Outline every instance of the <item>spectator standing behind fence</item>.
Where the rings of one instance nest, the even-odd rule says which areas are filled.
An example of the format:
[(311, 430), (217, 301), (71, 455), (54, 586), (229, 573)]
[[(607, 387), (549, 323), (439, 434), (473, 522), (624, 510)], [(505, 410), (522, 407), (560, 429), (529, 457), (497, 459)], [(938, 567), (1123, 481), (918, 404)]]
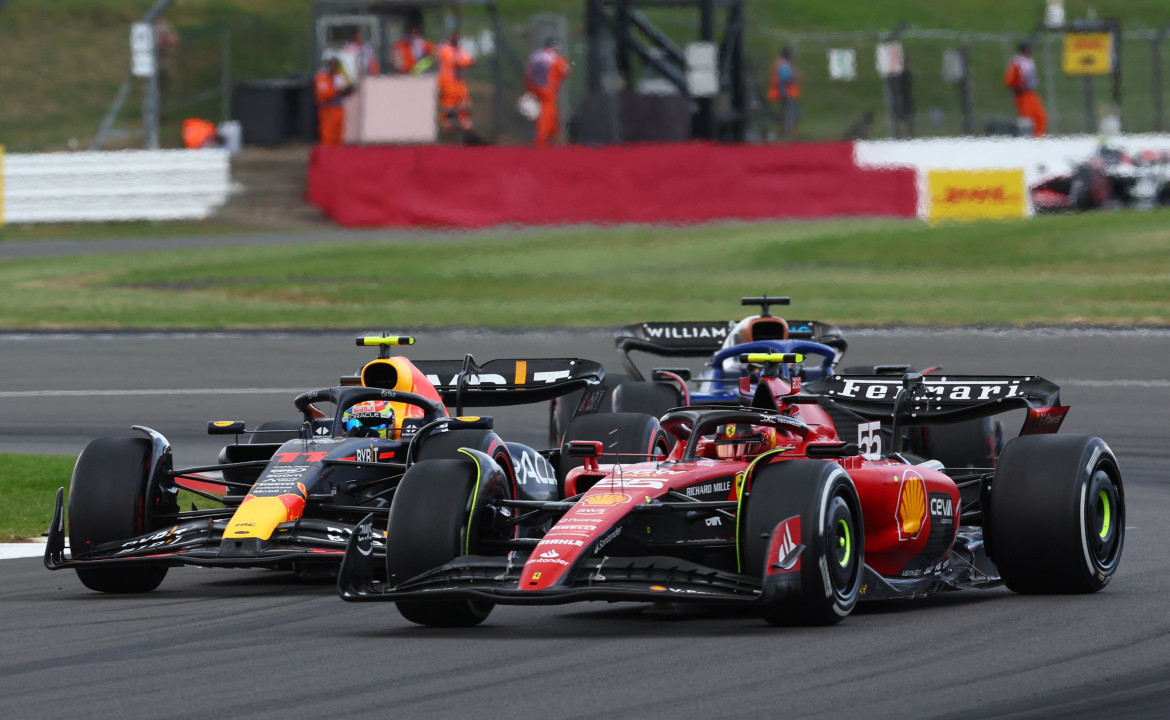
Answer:
[(364, 43), (360, 29), (355, 31), (352, 40), (344, 45), (341, 51), (341, 59), (343, 68), (356, 85), (361, 77), (380, 74), (380, 66), (372, 47)]
[(421, 35), (421, 31), (417, 25), (411, 25), (406, 32), (395, 41), (393, 52), (394, 67), (397, 72), (404, 74), (422, 73), (433, 65), (434, 46)]
[(571, 72), (570, 63), (558, 52), (556, 39), (549, 39), (544, 44), (543, 48), (533, 53), (529, 59), (525, 79), (526, 89), (540, 100), (540, 112), (537, 120), (534, 144), (538, 147), (546, 147), (557, 138), (559, 131), (559, 92), (562, 82)]
[(342, 104), (345, 97), (353, 92), (353, 85), (342, 70), (340, 60), (334, 55), (327, 55), (323, 67), (314, 78), (315, 93), (318, 106), (319, 132), (321, 145), (340, 145), (345, 119), (345, 112)]
[(902, 72), (892, 76), (887, 80), (890, 86), (894, 119), (894, 136), (900, 138), (912, 138), (916, 135), (915, 120), (915, 107), (913, 97), (913, 79), (908, 58), (904, 58)]
[(1031, 45), (1027, 41), (1019, 44), (1018, 52), (1012, 59), (1004, 75), (1004, 83), (1014, 94), (1018, 117), (1030, 120), (1035, 138), (1045, 135), (1047, 125), (1047, 116), (1037, 91), (1038, 83), (1038, 75), (1032, 55)]
[(464, 77), (466, 69), (474, 63), (473, 58), (461, 45), (458, 31), (452, 31), (447, 40), (439, 46), (436, 52), (439, 64), (439, 109), (441, 130), (446, 133), (453, 131), (456, 118), (461, 129), (466, 132), (473, 130), (470, 111), (471, 107), (471, 100)]
[(792, 48), (786, 47), (781, 50), (780, 57), (773, 63), (768, 99), (774, 102), (779, 102), (784, 136), (786, 140), (796, 139), (799, 130), (799, 125), (801, 118), (800, 104), (801, 90), (801, 75), (792, 60)]

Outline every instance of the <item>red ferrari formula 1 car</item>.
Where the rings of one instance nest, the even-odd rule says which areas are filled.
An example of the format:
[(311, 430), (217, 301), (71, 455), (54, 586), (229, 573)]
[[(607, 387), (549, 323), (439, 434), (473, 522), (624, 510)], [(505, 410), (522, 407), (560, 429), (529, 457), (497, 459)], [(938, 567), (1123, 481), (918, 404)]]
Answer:
[[(606, 423), (621, 415), (601, 415), (568, 430), (563, 453), (586, 461), (565, 478), (565, 499), (553, 502), (524, 501), (484, 457), (469, 449), (463, 458), (416, 463), (402, 479), (386, 530), (385, 582), (371, 554), (375, 523), (366, 519), (351, 539), (337, 582), (346, 601), (392, 600), (407, 620), (434, 626), (469, 626), (481, 622), (496, 604), (554, 604), (588, 600), (699, 602), (739, 606), (775, 624), (834, 624), (847, 616), (859, 600), (916, 597), (949, 590), (1005, 585), (1019, 593), (1082, 593), (1103, 589), (1119, 565), (1125, 526), (1124, 493), (1118, 463), (1108, 446), (1096, 437), (1055, 434), (1066, 412), (1056, 386), (1040, 377), (831, 376), (803, 385), (783, 372), (799, 355), (745, 356), (766, 368), (750, 407), (691, 407), (673, 410), (659, 420), (641, 415), (642, 437), (664, 431), (677, 440), (666, 458), (598, 463), (611, 449)], [(880, 422), (923, 425), (969, 420), (1010, 408), (1028, 410), (1020, 436), (1008, 442), (994, 471), (948, 470), (935, 461), (911, 463), (900, 454), (898, 432), (892, 433), (894, 447), (885, 447)]]

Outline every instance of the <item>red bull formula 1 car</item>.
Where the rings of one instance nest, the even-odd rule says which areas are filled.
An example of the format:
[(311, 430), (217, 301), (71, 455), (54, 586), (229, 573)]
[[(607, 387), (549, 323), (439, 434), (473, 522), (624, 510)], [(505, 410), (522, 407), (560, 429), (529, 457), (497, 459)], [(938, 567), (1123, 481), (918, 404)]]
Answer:
[[(830, 376), (804, 385), (780, 371), (799, 355), (744, 356), (766, 368), (750, 406), (697, 406), (671, 410), (660, 419), (636, 415), (648, 433), (663, 430), (677, 440), (669, 457), (646, 460), (646, 454), (613, 458), (605, 423), (621, 415), (594, 415), (585, 427), (570, 427), (562, 452), (587, 464), (568, 473), (561, 501), (528, 501), (483, 454), (467, 449), (462, 457), (420, 462), (405, 471), (386, 528), (385, 576), (371, 550), (381, 538), (372, 517), (362, 522), (350, 542), (338, 580), (340, 595), (348, 601), (394, 601), (406, 620), (433, 626), (472, 626), (484, 620), (496, 604), (551, 604), (585, 601), (691, 602), (738, 606), (776, 624), (831, 624), (845, 618), (860, 599), (909, 598), (950, 590), (1002, 585), (1021, 593), (1079, 593), (1100, 590), (1109, 582), (1121, 557), (1125, 525), (1124, 491), (1117, 459), (1099, 437), (1055, 434), (1066, 412), (1055, 385), (1039, 377)], [(994, 471), (953, 470), (933, 461), (911, 462), (900, 453), (898, 432), (889, 448), (878, 430), (882, 421), (929, 426), (981, 417), (1010, 408), (1028, 410), (1020, 436), (1008, 442)]]
[[(554, 453), (540, 453), (527, 446), (502, 440), (492, 429), (491, 418), (451, 417), (445, 407), (488, 406), (540, 402), (600, 381), (603, 370), (594, 362), (572, 359), (496, 360), (478, 366), (473, 359), (416, 362), (388, 355), (389, 346), (414, 343), (412, 338), (358, 338), (358, 345), (380, 345), (379, 358), (365, 365), (358, 376), (342, 378), (342, 385), (305, 392), (294, 399), (300, 420), (270, 422), (249, 433), (243, 422), (209, 422), (209, 433), (237, 435), (237, 441), (224, 448), (216, 465), (174, 469), (169, 440), (151, 428), (136, 426), (139, 437), (103, 437), (90, 442), (79, 456), (72, 478), (67, 512), (59, 489), (45, 557), (48, 569), (74, 568), (85, 587), (109, 593), (139, 593), (155, 590), (173, 565), (290, 569), (307, 576), (335, 573), (354, 525), (368, 514), (385, 519), (405, 470), (415, 463), (456, 456), (462, 446), (480, 452), (507, 481), (514, 498), (541, 502), (559, 499)], [(183, 510), (176, 499), (181, 488), (222, 507)], [(205, 489), (209, 481), (226, 489), (223, 495)], [(65, 555), (66, 514), (71, 555)]]

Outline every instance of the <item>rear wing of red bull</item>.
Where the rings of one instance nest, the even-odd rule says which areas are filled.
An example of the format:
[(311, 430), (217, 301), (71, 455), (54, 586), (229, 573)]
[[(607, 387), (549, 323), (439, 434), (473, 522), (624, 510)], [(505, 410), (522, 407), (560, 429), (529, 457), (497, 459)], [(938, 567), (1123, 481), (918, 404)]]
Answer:
[(834, 375), (803, 384), (801, 394), (815, 396), (821, 401), (844, 408), (867, 419), (892, 421), (898, 426), (924, 426), (948, 424), (995, 415), (1013, 409), (1024, 409), (1028, 412), (1021, 435), (1056, 432), (1068, 410), (1060, 401), (1058, 385), (1038, 376), (992, 376), (924, 375), (907, 373), (902, 377), (886, 375)]
[(572, 358), (501, 359), (478, 364), (470, 355), (462, 360), (427, 360), (413, 361), (414, 366), (430, 381), (447, 405), (461, 407), (488, 407), (534, 403), (548, 400), (601, 383), (605, 373), (602, 366), (594, 361)]

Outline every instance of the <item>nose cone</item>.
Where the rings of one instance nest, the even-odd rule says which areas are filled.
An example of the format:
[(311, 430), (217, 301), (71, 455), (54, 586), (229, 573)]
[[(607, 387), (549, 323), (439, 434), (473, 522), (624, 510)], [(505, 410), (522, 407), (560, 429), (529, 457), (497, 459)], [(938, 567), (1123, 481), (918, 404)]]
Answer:
[(298, 494), (285, 494), (280, 496), (258, 497), (249, 494), (237, 509), (224, 532), (223, 538), (225, 542), (252, 539), (263, 541), (270, 539), (273, 532), (280, 523), (298, 520), (304, 512), (305, 496)]

